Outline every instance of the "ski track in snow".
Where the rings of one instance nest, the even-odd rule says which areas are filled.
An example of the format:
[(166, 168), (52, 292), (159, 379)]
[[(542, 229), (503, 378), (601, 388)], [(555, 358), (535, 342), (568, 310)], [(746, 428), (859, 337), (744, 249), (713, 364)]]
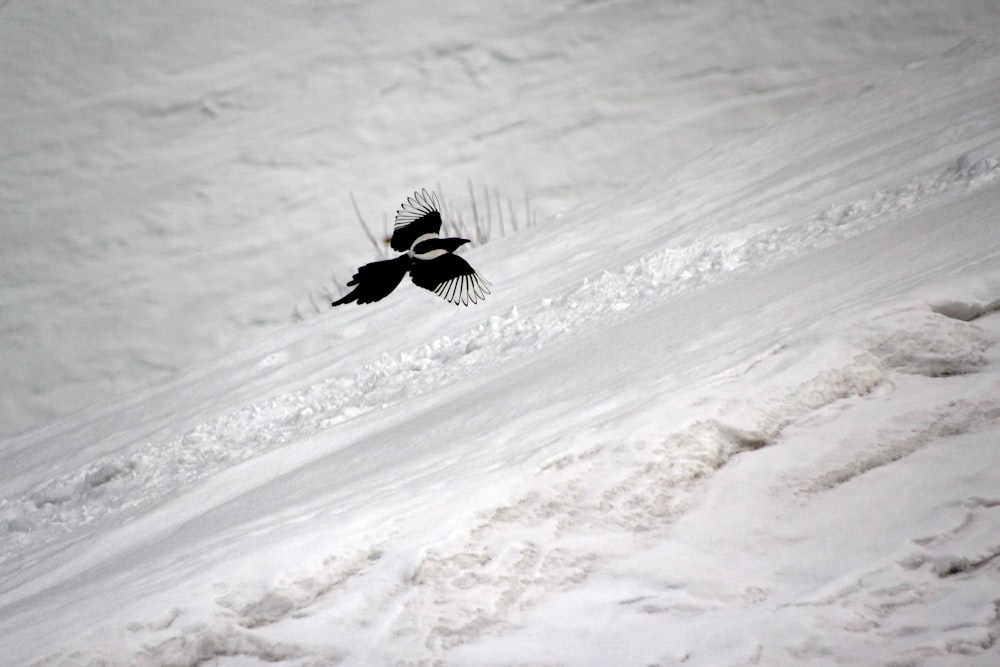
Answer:
[[(350, 375), (335, 376), (301, 390), (250, 405), (197, 426), (170, 441), (142, 443), (34, 488), (29, 493), (0, 500), (0, 529), (4, 536), (0, 565), (5, 579), (19, 555), (98, 523), (138, 511), (188, 484), (374, 409), (383, 408), (418, 395), (487, 366), (536, 348), (579, 328), (624, 317), (623, 311), (728, 278), (747, 266), (763, 268), (783, 259), (855, 236), (919, 210), (992, 183), (1000, 173), (1000, 158), (985, 158), (972, 162), (964, 155), (938, 174), (917, 178), (895, 189), (878, 191), (866, 198), (826, 209), (810, 220), (755, 233), (733, 233), (700, 240), (681, 248), (665, 248), (590, 280), (561, 298), (544, 301), (525, 316), (515, 307), (504, 317), (495, 316), (456, 339), (445, 337), (394, 357), (387, 354)], [(723, 442), (723, 455), (711, 466), (716, 467), (759, 436), (744, 436), (706, 425), (709, 437), (696, 437), (695, 451), (705, 451), (704, 441)]]

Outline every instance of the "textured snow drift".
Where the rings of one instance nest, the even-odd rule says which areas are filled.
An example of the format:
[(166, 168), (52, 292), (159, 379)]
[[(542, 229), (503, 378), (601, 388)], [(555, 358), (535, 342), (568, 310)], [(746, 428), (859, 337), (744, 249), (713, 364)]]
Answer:
[(626, 189), (468, 253), (497, 289), (477, 308), (456, 309), (407, 284), (382, 304), (325, 313), (129, 395), (0, 442), (0, 656), (13, 665), (303, 665), (442, 664), (465, 665), (808, 665), (843, 664), (994, 665), (1000, 657), (1000, 494), (1000, 119), (1000, 45), (974, 39), (934, 60), (882, 78), (850, 98), (808, 109), (787, 122), (719, 146), (679, 169), (665, 168)]

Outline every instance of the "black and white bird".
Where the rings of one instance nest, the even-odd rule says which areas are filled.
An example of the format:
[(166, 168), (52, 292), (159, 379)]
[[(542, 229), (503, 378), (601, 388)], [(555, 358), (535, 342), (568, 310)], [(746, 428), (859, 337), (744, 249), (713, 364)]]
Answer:
[(391, 248), (403, 254), (393, 259), (378, 261), (361, 266), (347, 284), (355, 289), (342, 298), (333, 302), (332, 306), (353, 302), (364, 304), (378, 301), (389, 295), (409, 272), (413, 284), (431, 291), (451, 303), (465, 305), (476, 303), (490, 293), (490, 283), (483, 278), (462, 258), (453, 252), (470, 240), (461, 238), (440, 238), (442, 220), (436, 195), (424, 189), (408, 198), (397, 212), (390, 244)]

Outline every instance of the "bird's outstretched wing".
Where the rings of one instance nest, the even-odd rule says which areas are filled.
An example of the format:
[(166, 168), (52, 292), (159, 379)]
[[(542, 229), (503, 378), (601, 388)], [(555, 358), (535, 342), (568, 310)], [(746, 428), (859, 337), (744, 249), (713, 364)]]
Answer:
[(424, 234), (439, 234), (442, 222), (439, 203), (435, 194), (423, 189), (407, 199), (397, 211), (390, 245), (395, 251), (404, 252), (409, 250), (415, 239)]
[(394, 259), (379, 261), (367, 264), (359, 268), (347, 285), (356, 286), (354, 290), (331, 305), (336, 306), (346, 303), (353, 302), (360, 304), (372, 303), (381, 300), (392, 292), (402, 280), (410, 266), (412, 260), (405, 254)]
[(482, 278), (462, 257), (448, 253), (431, 260), (414, 261), (410, 271), (412, 281), (420, 287), (430, 290), (451, 303), (466, 305), (483, 300), (490, 291), (490, 283)]

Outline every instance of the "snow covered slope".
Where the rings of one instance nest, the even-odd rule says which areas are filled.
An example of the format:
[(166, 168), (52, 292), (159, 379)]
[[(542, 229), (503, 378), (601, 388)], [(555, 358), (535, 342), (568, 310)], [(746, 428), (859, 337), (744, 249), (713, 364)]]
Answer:
[(12, 665), (507, 664), (639, 665), (852, 664), (993, 665), (998, 661), (1000, 543), (1000, 145), (1000, 44), (973, 39), (944, 55), (746, 138), (723, 144), (682, 167), (653, 171), (645, 180), (542, 225), (473, 250), (468, 255), (498, 289), (481, 307), (457, 310), (409, 284), (378, 306), (340, 309), (280, 331), (178, 376), (0, 443), (0, 637), (3, 659)]
[(885, 74), (935, 57), (968, 37), (1000, 31), (996, 0), (840, 0), (746, 0), (690, 3), (657, 1), (476, 3), (387, 1), (345, 2), (242, 0), (237, 11), (229, 0), (41, 2), (14, 0), (0, 4), (0, 342), (6, 384), (0, 398), (0, 435), (9, 435), (143, 386), (243, 345), (250, 336), (282, 326), (337, 274), (340, 279), (371, 252), (355, 223), (349, 192), (376, 227), (412, 189), (440, 184), (455, 207), (464, 208), (467, 180), (520, 202), (526, 192), (540, 217), (599, 202), (621, 188), (700, 154), (709, 146), (786, 117), (812, 102), (855, 94)]

